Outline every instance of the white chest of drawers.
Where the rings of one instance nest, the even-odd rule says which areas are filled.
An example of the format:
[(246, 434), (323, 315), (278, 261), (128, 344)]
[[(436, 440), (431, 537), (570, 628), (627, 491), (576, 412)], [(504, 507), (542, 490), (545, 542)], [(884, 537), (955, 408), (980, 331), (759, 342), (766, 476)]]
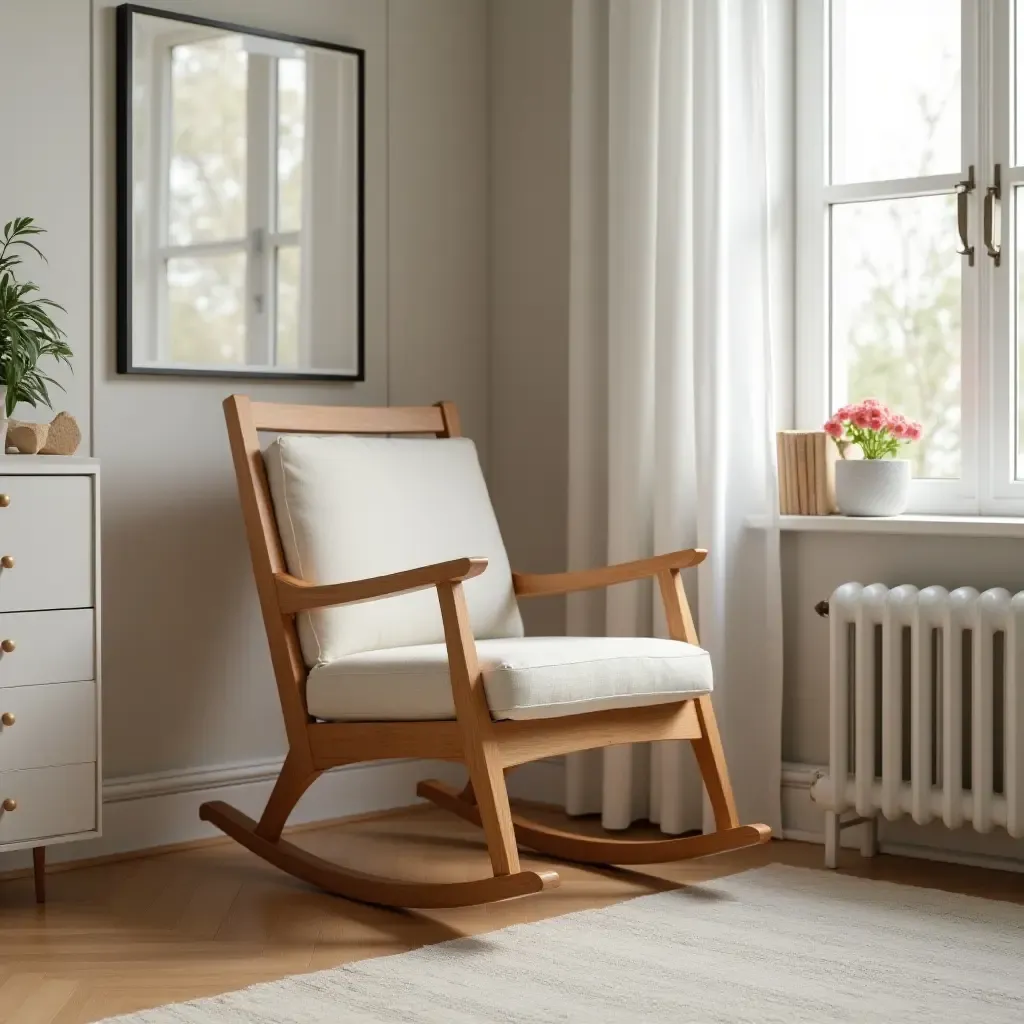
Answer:
[(0, 456), (0, 851), (33, 848), (37, 898), (42, 902), (45, 846), (101, 834), (99, 600), (99, 468), (95, 460), (39, 456)]

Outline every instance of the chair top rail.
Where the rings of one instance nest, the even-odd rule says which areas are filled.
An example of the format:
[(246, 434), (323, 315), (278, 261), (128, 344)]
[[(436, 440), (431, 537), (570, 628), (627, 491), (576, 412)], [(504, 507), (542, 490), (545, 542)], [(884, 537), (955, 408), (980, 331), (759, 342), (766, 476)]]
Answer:
[(341, 433), (364, 434), (426, 434), (443, 435), (448, 432), (445, 416), (441, 406), (376, 407), (322, 406), (252, 402), (250, 406), (253, 424), (258, 431), (285, 433), (307, 433), (322, 434)]

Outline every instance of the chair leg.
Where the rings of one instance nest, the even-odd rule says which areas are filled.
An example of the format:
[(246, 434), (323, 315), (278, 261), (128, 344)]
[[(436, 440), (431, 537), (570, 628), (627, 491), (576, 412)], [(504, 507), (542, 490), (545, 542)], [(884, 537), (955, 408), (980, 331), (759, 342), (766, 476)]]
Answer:
[(300, 798), (321, 773), (312, 767), (307, 757), (298, 756), (292, 750), (287, 756), (273, 790), (255, 831), (259, 838), (273, 842), (279, 839), (289, 816)]
[(483, 741), (476, 755), (467, 750), (467, 763), (470, 773), (470, 783), (480, 817), (494, 874), (499, 876), (518, 873), (521, 869), (508, 794), (502, 765), (498, 759), (496, 748), (488, 749), (489, 745)]
[(710, 695), (706, 695), (695, 699), (695, 704), (702, 735), (691, 742), (711, 804), (717, 830), (735, 828), (740, 824), (730, 781), (724, 752)]
[(521, 869), (501, 757), (484, 691), (467, 605), (461, 583), (444, 583), (437, 587), (449, 659), (449, 665), (456, 715), (462, 735), (465, 762), (479, 811), (494, 875), (500, 876), (518, 873)]

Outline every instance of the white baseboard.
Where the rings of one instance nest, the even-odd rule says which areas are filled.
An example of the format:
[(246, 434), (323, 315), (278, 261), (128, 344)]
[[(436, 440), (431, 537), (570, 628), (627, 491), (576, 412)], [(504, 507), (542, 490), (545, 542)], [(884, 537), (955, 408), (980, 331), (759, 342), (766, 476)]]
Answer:
[[(275, 759), (144, 775), (108, 780), (103, 786), (103, 836), (49, 846), (46, 859), (53, 863), (121, 854), (177, 844), (223, 834), (198, 818), (199, 805), (210, 800), (224, 800), (257, 819), (281, 768), (281, 759)], [(419, 760), (399, 760), (347, 766), (325, 773), (300, 800), (288, 824), (303, 824), (407, 806), (419, 802), (415, 794), (416, 783), (425, 778), (437, 778), (458, 786), (465, 781), (464, 769), (451, 763)], [(560, 762), (540, 762), (525, 766), (509, 776), (509, 790), (515, 796), (560, 804), (564, 777)], [(29, 850), (0, 853), (0, 873), (30, 865)]]
[[(104, 784), (104, 825), (102, 837), (51, 846), (47, 859), (57, 862), (121, 854), (177, 844), (222, 834), (198, 818), (199, 805), (210, 800), (225, 800), (250, 815), (258, 818), (282, 764), (276, 759), (112, 779)], [(327, 773), (306, 793), (289, 819), (289, 824), (303, 824), (407, 806), (416, 803), (415, 786), (422, 778), (435, 777), (459, 786), (466, 778), (461, 766), (413, 759), (347, 766)], [(939, 825), (919, 826), (909, 821), (882, 822), (880, 828), (881, 852), (1024, 872), (1024, 842), (1013, 840), (1003, 832), (981, 835), (968, 828), (951, 831)], [(788, 762), (782, 772), (783, 837), (823, 845), (823, 810), (811, 800), (810, 788), (822, 767)], [(564, 802), (564, 761), (559, 758), (528, 764), (508, 776), (512, 796), (560, 805)], [(0, 872), (25, 867), (31, 862), (28, 851), (0, 853)], [(843, 831), (843, 846), (860, 846), (856, 828)]]
[[(940, 822), (921, 826), (908, 819), (891, 822), (879, 818), (879, 852), (904, 856), (1020, 872), (1024, 872), (1024, 841), (1014, 840), (1000, 829), (987, 834), (977, 833), (968, 826), (957, 830), (946, 829)], [(782, 813), (784, 838), (824, 845), (824, 810), (811, 800), (810, 789), (818, 774), (827, 770), (822, 766), (785, 762), (782, 777)], [(841, 833), (841, 842), (844, 847), (860, 848), (859, 828), (848, 828)]]

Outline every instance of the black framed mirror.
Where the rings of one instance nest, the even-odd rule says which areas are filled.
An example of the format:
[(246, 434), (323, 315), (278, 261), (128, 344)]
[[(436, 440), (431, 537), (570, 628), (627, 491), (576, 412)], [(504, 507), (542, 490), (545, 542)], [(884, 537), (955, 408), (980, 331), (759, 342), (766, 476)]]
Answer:
[(364, 185), (365, 51), (355, 48), (294, 37), (125, 3), (117, 9), (117, 114), (118, 372), (347, 380), (364, 379), (365, 190)]

